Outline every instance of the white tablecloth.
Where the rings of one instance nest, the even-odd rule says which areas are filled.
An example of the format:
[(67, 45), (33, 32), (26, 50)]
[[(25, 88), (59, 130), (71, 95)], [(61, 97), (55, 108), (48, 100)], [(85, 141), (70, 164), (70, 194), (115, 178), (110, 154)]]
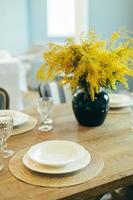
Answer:
[(18, 59), (14, 58), (13, 59), (9, 61), (10, 60), (0, 60), (0, 87), (6, 89), (9, 94), (10, 98), (10, 108), (13, 109), (21, 110), (23, 109), (22, 92), (27, 92), (27, 84), (26, 79), (24, 66), (22, 64)]

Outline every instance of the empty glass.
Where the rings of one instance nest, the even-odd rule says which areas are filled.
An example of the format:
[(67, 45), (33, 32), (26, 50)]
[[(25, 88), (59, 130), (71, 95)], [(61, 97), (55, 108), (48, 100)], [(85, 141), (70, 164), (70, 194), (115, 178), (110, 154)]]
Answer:
[(53, 99), (50, 97), (42, 97), (38, 99), (37, 104), (37, 109), (40, 115), (41, 122), (39, 128), (40, 131), (47, 131), (45, 132), (52, 130), (53, 126), (53, 118), (52, 120), (53, 114)]
[(3, 150), (3, 156), (5, 157), (9, 157), (13, 155), (14, 153), (14, 151), (9, 149), (7, 149), (7, 142), (6, 144), (7, 139), (11, 136), (13, 128), (13, 118), (11, 116), (5, 115), (0, 115), (0, 133), (1, 147)]

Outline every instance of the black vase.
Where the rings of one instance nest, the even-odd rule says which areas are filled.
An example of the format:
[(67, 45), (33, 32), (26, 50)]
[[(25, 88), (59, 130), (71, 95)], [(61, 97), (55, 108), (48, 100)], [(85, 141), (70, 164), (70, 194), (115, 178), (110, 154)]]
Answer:
[(76, 90), (78, 91), (74, 94), (72, 102), (73, 111), (77, 120), (78, 121), (80, 125), (91, 127), (102, 125), (107, 115), (109, 108), (109, 97), (107, 93), (103, 91), (102, 91), (97, 94), (96, 93), (95, 99), (93, 102), (91, 98), (88, 94), (86, 97), (85, 93), (81, 90)]

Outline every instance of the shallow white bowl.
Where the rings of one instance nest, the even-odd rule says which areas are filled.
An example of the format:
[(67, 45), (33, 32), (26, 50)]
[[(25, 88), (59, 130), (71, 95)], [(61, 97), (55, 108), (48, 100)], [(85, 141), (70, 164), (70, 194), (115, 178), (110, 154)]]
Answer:
[(65, 140), (52, 140), (50, 141), (46, 141), (35, 145), (31, 147), (29, 151), (28, 150), (28, 155), (30, 159), (37, 163), (54, 167), (60, 167), (68, 164), (72, 162), (80, 160), (85, 154), (86, 150), (80, 145), (74, 142)]
[(91, 156), (89, 152), (85, 150), (85, 155), (78, 161), (73, 162), (67, 165), (60, 167), (53, 167), (46, 165), (42, 165), (31, 160), (29, 157), (28, 153), (25, 154), (23, 158), (23, 162), (26, 167), (31, 170), (42, 173), (51, 174), (62, 174), (74, 172), (80, 170), (85, 167), (89, 164), (91, 160)]
[(130, 96), (129, 96), (125, 94), (111, 94), (109, 95), (110, 101), (110, 108), (117, 108), (128, 107), (133, 105), (133, 101), (131, 100)]
[(21, 125), (26, 122), (28, 121), (29, 117), (28, 115), (22, 112), (14, 110), (0, 110), (0, 115), (8, 115), (13, 117), (13, 126), (17, 126)]

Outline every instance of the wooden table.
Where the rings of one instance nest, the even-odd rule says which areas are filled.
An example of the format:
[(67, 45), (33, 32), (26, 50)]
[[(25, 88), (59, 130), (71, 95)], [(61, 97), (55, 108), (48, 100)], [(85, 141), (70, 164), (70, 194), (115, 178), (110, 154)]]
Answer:
[[(110, 112), (105, 122), (102, 126), (93, 128), (89, 128), (78, 125), (73, 114), (71, 109), (71, 105), (63, 104), (55, 108), (54, 113), (54, 128), (51, 132), (47, 133), (43, 133), (38, 131), (38, 126), (33, 130), (27, 133), (20, 135), (11, 137), (8, 141), (9, 147), (15, 150), (16, 152), (22, 149), (30, 146), (37, 143), (45, 140), (58, 139), (66, 139), (74, 141), (79, 143), (86, 147), (88, 146), (92, 148), (103, 156), (105, 164), (103, 171), (95, 178), (90, 181), (84, 183), (76, 186), (70, 187), (60, 188), (53, 188), (39, 187), (27, 184), (18, 180), (12, 176), (8, 169), (8, 159), (5, 160), (5, 166), (4, 170), (0, 174), (0, 200), (48, 200), (63, 199), (80, 200), (89, 199), (96, 196), (113, 190), (117, 188), (129, 185), (133, 183), (133, 130), (131, 130), (131, 114), (125, 111), (124, 110), (120, 112), (118, 111)], [(36, 110), (31, 110), (27, 112), (37, 117)]]

